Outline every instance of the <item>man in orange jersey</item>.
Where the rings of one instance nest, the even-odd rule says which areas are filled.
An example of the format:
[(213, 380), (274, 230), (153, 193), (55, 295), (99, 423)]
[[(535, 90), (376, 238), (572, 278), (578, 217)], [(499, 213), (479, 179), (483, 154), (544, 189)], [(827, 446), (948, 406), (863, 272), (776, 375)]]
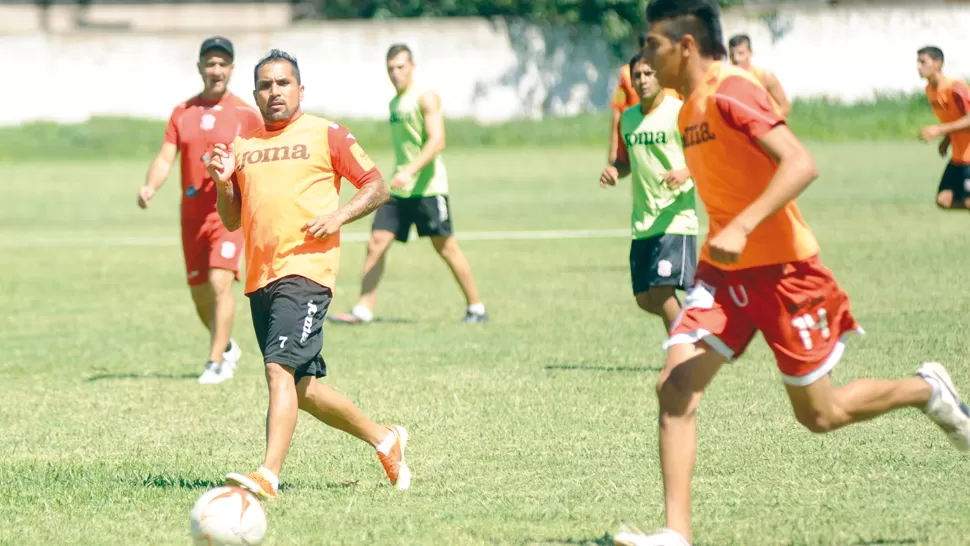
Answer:
[(232, 377), (241, 354), (240, 347), (230, 338), (235, 310), (232, 282), (239, 279), (243, 240), (241, 234), (228, 232), (222, 224), (216, 211), (216, 188), (200, 159), (217, 142), (230, 142), (239, 134), (259, 126), (263, 123), (258, 113), (229, 91), (227, 86), (233, 70), (233, 44), (225, 37), (215, 36), (203, 41), (199, 54), (198, 69), (205, 85), (202, 92), (175, 107), (170, 117), (161, 149), (151, 165), (146, 182), (138, 191), (138, 205), (145, 210), (167, 178), (177, 155), (180, 154), (182, 195), (181, 204), (182, 242), (188, 282), (198, 316), (210, 332), (210, 351), (199, 382), (205, 384), (219, 383)]
[(753, 53), (749, 36), (741, 34), (732, 37), (729, 41), (729, 55), (732, 63), (754, 75), (767, 90), (780, 116), (787, 118), (791, 111), (791, 105), (784, 90), (775, 74), (763, 68), (752, 65), (750, 61)]
[(965, 81), (958, 79), (950, 79), (943, 75), (944, 54), (938, 47), (928, 46), (919, 50), (917, 67), (921, 77), (927, 80), (926, 93), (928, 101), (941, 124), (924, 127), (918, 137), (925, 142), (930, 142), (942, 136), (939, 146), (940, 157), (946, 157), (947, 149), (951, 150), (950, 160), (944, 171), (938, 190), (936, 201), (939, 207), (946, 209), (970, 209), (970, 88)]
[[(619, 129), (621, 116), (628, 108), (640, 105), (640, 96), (633, 84), (631, 72), (629, 63), (625, 63), (619, 70), (617, 86), (610, 104), (612, 111), (612, 115), (608, 162), (611, 166), (616, 160), (619, 148)], [(671, 89), (664, 89), (664, 94), (683, 100), (679, 93)], [(645, 32), (639, 35), (639, 51), (643, 49), (646, 36)]]
[(676, 88), (687, 98), (678, 118), (688, 167), (709, 214), (709, 235), (701, 253), (694, 284), (665, 345), (668, 357), (658, 380), (660, 456), (664, 489), (666, 528), (650, 536), (624, 530), (615, 537), (616, 544), (686, 546), (691, 542), (691, 484), (697, 449), (695, 413), (705, 389), (724, 363), (739, 358), (759, 330), (772, 350), (797, 421), (813, 432), (824, 433), (904, 407), (919, 408), (945, 431), (959, 450), (970, 451), (970, 415), (943, 367), (937, 363), (922, 363), (914, 377), (897, 380), (857, 380), (837, 388), (830, 375), (843, 354), (845, 338), (860, 329), (850, 311), (848, 297), (818, 257), (819, 246), (794, 199), (818, 176), (812, 157), (771, 105), (766, 89), (748, 72), (720, 61), (725, 55), (717, 0), (655, 0), (646, 8), (649, 29), (645, 53), (663, 86)]
[[(267, 417), (266, 452), (262, 466), (248, 475), (232, 473), (225, 478), (227, 483), (241, 486), (264, 498), (278, 497), (278, 478), (295, 429), (299, 408), (325, 423), (373, 445), (391, 483), (399, 489), (408, 489), (411, 474), (403, 458), (408, 436), (403, 426), (379, 426), (355, 407), (349, 399), (317, 380), (327, 374), (322, 356), (324, 319), (332, 297), (339, 265), (340, 227), (371, 213), (388, 200), (388, 189), (375, 165), (347, 129), (336, 123), (300, 111), (304, 91), (296, 58), (275, 48), (255, 66), (255, 98), (266, 126), (236, 139), (231, 145), (217, 144), (205, 165), (217, 185), (219, 216), (230, 231), (242, 228), (246, 246), (247, 273), (245, 291), (250, 300), (254, 329), (264, 360), (270, 399)], [(344, 178), (358, 189), (357, 195), (341, 207), (338, 193)]]

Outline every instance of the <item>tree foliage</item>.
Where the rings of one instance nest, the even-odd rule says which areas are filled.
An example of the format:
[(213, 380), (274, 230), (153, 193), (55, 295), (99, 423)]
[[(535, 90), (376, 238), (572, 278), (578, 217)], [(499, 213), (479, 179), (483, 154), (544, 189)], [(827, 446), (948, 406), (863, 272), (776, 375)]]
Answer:
[[(647, 0), (307, 0), (302, 4), (306, 10), (303, 17), (323, 19), (435, 17), (494, 16), (520, 17), (533, 22), (553, 24), (588, 24), (601, 27), (608, 38), (615, 42), (627, 40), (642, 26)], [(722, 6), (732, 5), (738, 0), (719, 0)]]

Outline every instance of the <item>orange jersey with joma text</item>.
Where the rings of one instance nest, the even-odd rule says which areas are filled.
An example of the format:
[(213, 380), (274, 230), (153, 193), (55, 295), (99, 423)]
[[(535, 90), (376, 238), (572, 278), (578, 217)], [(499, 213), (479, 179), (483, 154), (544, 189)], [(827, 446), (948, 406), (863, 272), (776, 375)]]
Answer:
[[(775, 127), (785, 123), (773, 106), (766, 90), (754, 76), (745, 70), (715, 61), (706, 73), (703, 83), (695, 89), (681, 108), (679, 124), (683, 139), (687, 164), (695, 183), (698, 194), (707, 208), (710, 225), (707, 242), (761, 195), (774, 176), (778, 165), (756, 142)], [(733, 265), (715, 264), (718, 269), (733, 270), (802, 261), (818, 253), (819, 246), (810, 228), (803, 218), (794, 199), (752, 231), (739, 261)], [(700, 259), (712, 263), (709, 247), (706, 242), (702, 249)]]
[(284, 127), (262, 128), (234, 140), (235, 170), (234, 178), (242, 201), (241, 223), (245, 238), (246, 276), (245, 293), (250, 293), (286, 276), (299, 275), (334, 290), (339, 263), (340, 234), (318, 240), (301, 229), (310, 219), (338, 211), (341, 180), (346, 179), (358, 188), (382, 179), (375, 165), (346, 128), (319, 117), (303, 114)]
[[(926, 91), (927, 98), (935, 114), (941, 123), (949, 123), (959, 120), (970, 113), (970, 87), (965, 81), (946, 78), (942, 78), (935, 89), (927, 84)], [(961, 165), (970, 165), (970, 129), (961, 131), (955, 132), (949, 135), (952, 153), (951, 163)]]

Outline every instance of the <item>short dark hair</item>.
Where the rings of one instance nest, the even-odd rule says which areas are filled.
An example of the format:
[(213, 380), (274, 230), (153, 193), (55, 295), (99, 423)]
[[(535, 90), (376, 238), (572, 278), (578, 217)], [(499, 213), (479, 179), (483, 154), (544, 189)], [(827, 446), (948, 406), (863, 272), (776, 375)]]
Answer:
[(751, 46), (751, 41), (749, 36), (744, 34), (739, 34), (730, 38), (728, 44), (729, 48), (733, 48), (742, 45), (747, 45), (750, 50)]
[(258, 72), (261, 67), (272, 62), (285, 61), (291, 64), (294, 75), (298, 84), (301, 84), (301, 77), (297, 59), (293, 56), (279, 49), (273, 49), (265, 56), (259, 60), (254, 69), (254, 86), (258, 81)]
[(666, 27), (667, 36), (672, 40), (677, 41), (690, 34), (698, 45), (701, 55), (718, 59), (724, 58), (727, 52), (723, 42), (723, 33), (720, 20), (720, 9), (716, 0), (654, 0), (646, 7), (646, 18), (648, 22), (653, 23), (664, 20), (671, 22)]
[(649, 34), (645, 31), (644, 31), (639, 34), (639, 46), (641, 50), (645, 47), (648, 35)]
[(631, 75), (631, 79), (634, 70), (635, 65), (639, 63), (645, 59), (645, 57), (642, 51), (635, 53), (629, 60), (628, 65)]
[(942, 50), (938, 47), (934, 46), (927, 46), (918, 50), (918, 55), (925, 55), (929, 56), (932, 60), (937, 61), (944, 62), (944, 54)]
[(405, 44), (401, 43), (397, 43), (390, 46), (387, 52), (386, 59), (388, 61), (397, 56), (402, 52), (406, 52), (409, 60), (413, 61), (413, 54), (410, 48)]

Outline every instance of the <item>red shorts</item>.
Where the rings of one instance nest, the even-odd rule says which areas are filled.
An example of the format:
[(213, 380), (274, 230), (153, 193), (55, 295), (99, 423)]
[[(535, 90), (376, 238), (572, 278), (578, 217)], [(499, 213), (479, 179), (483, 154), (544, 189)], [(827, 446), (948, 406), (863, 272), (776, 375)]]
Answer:
[(235, 272), (236, 281), (241, 280), (241, 261), (244, 243), (242, 230), (231, 232), (225, 228), (218, 214), (213, 213), (200, 220), (182, 220), (182, 240), (188, 285), (193, 286), (209, 283), (209, 270), (213, 268), (223, 269)]
[(706, 262), (701, 262), (697, 269), (694, 286), (688, 292), (684, 307), (673, 327), (665, 348), (679, 344), (693, 344), (701, 340), (727, 358), (733, 360), (742, 354), (756, 333), (760, 331), (773, 351), (785, 383), (795, 386), (809, 385), (830, 372), (842, 356), (846, 335), (863, 332), (851, 314), (848, 296), (839, 286), (832, 272), (816, 256), (804, 261), (732, 271), (721, 270)]

